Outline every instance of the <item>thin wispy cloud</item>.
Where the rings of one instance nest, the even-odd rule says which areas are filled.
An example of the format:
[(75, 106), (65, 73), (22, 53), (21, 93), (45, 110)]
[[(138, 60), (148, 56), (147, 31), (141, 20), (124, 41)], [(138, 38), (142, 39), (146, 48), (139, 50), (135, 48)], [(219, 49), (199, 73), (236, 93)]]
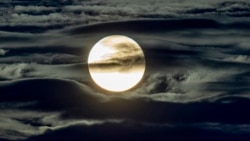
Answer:
[(0, 56), (4, 56), (8, 51), (9, 50), (0, 49)]

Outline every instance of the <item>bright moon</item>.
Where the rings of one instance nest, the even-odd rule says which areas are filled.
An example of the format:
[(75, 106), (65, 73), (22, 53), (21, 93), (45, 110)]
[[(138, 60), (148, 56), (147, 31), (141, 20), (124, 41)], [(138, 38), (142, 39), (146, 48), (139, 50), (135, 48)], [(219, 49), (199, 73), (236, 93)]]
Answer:
[(88, 65), (90, 74), (93, 80), (97, 85), (106, 90), (114, 92), (122, 92), (130, 89), (136, 86), (141, 80), (144, 74), (145, 70), (145, 59), (144, 54), (140, 46), (132, 39), (126, 36), (118, 35), (111, 35), (113, 36), (108, 36), (100, 40), (94, 45), (89, 54), (88, 61)]

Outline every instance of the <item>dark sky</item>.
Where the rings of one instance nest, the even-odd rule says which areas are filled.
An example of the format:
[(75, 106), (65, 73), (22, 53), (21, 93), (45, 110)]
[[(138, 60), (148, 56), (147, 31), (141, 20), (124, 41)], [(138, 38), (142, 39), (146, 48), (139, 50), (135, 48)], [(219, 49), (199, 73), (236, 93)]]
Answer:
[[(250, 116), (249, 112), (250, 100), (250, 3), (246, 0), (212, 0), (208, 1), (186, 0), (92, 0), (1, 0), (0, 5), (0, 140), (7, 141), (18, 140), (22, 141), (69, 140), (79, 141), (88, 140), (148, 140), (152, 141), (169, 140), (230, 140), (235, 141), (250, 140)], [(110, 35), (125, 35), (135, 40), (143, 49), (146, 59), (146, 72), (142, 82), (135, 88), (129, 91), (118, 94), (112, 94), (102, 90), (93, 83), (88, 71), (87, 59), (89, 51), (96, 42), (102, 38)]]

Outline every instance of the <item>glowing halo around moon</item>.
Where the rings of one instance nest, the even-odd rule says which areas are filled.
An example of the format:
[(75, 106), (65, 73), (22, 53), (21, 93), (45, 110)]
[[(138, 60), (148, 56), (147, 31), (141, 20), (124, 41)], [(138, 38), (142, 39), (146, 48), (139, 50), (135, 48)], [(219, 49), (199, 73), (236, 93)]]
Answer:
[(146, 66), (144, 54), (140, 46), (132, 39), (126, 36), (118, 35), (112, 35), (103, 38), (96, 43), (92, 48), (89, 54), (88, 59), (88, 64), (89, 70), (91, 77), (96, 84), (103, 89), (113, 92), (121, 92), (129, 90), (136, 86), (140, 82), (143, 77), (145, 70), (145, 66)]

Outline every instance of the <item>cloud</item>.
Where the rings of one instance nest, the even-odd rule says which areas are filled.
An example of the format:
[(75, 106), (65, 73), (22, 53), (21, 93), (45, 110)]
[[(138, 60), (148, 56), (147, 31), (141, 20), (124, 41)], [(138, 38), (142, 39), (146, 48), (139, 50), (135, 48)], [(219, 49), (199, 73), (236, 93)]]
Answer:
[(244, 97), (250, 90), (245, 88), (248, 86), (248, 79), (240, 81), (242, 84), (238, 86), (238, 76), (245, 72), (248, 72), (248, 69), (242, 69), (242, 70), (234, 68), (228, 68), (226, 69), (222, 68), (218, 69), (198, 66), (191, 69), (189, 68), (182, 70), (178, 69), (178, 67), (172, 71), (164, 70), (164, 66), (160, 68), (164, 71), (155, 71), (149, 74), (146, 74), (145, 78), (137, 88), (123, 97), (131, 98), (140, 97), (140, 98), (144, 97), (153, 100), (157, 101), (172, 102), (185, 103), (201, 101), (208, 101), (214, 99), (215, 97), (219, 98), (223, 95), (230, 95), (232, 91), (232, 87), (237, 90), (234, 92)]
[[(84, 63), (82, 57), (74, 55), (69, 54), (57, 53), (46, 53), (42, 54), (38, 53), (33, 53), (27, 54), (29, 53), (24, 51), (23, 54), (20, 50), (19, 54), (15, 53), (11, 54), (13, 53), (10, 52), (9, 56), (3, 57), (5, 58), (0, 58), (0, 63), (4, 64), (4, 63), (8, 64), (15, 63), (29, 63), (46, 64), (67, 64), (80, 63)], [(14, 51), (16, 50), (12, 49), (13, 52), (16, 52)], [(47, 50), (49, 50), (48, 48)], [(58, 50), (60, 50), (59, 48)], [(26, 55), (23, 55), (24, 54)]]
[(69, 12), (75, 12), (80, 11), (78, 12), (83, 12), (84, 8), (85, 8), (84, 5), (66, 5), (68, 6), (64, 6), (63, 9), (64, 11)]
[(250, 59), (248, 55), (235, 55), (233, 56), (228, 57), (222, 59), (225, 61), (234, 62), (241, 63), (245, 63), (249, 64), (250, 63)]
[[(249, 2), (240, 1), (221, 1), (213, 0), (205, 2), (194, 0), (187, 1), (161, 0), (150, 0), (146, 3), (142, 0), (120, 1), (114, 0), (98, 1), (75, 1), (60, 5), (60, 0), (49, 3), (42, 2), (18, 1), (9, 1), (9, 6), (3, 5), (0, 9), (0, 31), (0, 62), (0, 117), (0, 138), (15, 140), (25, 139), (44, 140), (54, 138), (64, 140), (74, 137), (83, 140), (87, 137), (99, 138), (110, 135), (117, 140), (121, 139), (128, 140), (129, 134), (137, 135), (135, 140), (141, 140), (141, 137), (154, 140), (162, 137), (166, 139), (187, 136), (197, 136), (203, 139), (205, 135), (212, 138), (213, 134), (220, 139), (225, 136), (236, 140), (240, 137), (249, 137), (249, 116), (245, 107), (249, 107), (250, 78), (249, 65), (249, 22), (247, 18), (249, 11)], [(135, 39), (142, 47), (146, 57), (147, 67), (145, 77), (136, 88), (118, 95), (107, 94), (96, 86), (90, 78), (86, 62), (89, 50), (97, 40), (111, 34), (124, 34)], [(54, 26), (58, 29), (66, 26), (68, 29), (56, 30), (51, 30), (45, 26)], [(230, 18), (217, 18), (218, 15), (231, 16)], [(99, 23), (101, 22), (125, 20), (121, 22)], [(31, 32), (33, 29), (37, 33), (19, 33), (23, 31)], [(204, 17), (215, 16), (212, 20)], [(244, 18), (231, 18), (235, 16), (241, 16)], [(180, 17), (189, 17), (186, 19), (177, 19)], [(170, 17), (176, 17), (173, 19), (163, 20)], [(152, 20), (152, 19), (164, 18), (160, 20)]]
[(15, 14), (17, 13), (11, 15), (11, 16), (13, 24), (17, 23), (23, 25), (29, 25), (42, 26), (46, 26), (52, 24), (52, 25), (61, 23), (66, 24), (68, 24), (68, 22), (74, 22), (73, 17), (69, 17), (68, 15), (64, 15), (60, 13), (51, 13), (47, 15), (42, 15), (36, 16), (38, 15), (22, 14)]
[(0, 78), (3, 79), (18, 79), (26, 76), (26, 74), (32, 71), (34, 71), (34, 69), (31, 64), (19, 63), (21, 64), (1, 64), (0, 67)]
[[(15, 81), (1, 82), (0, 105), (1, 110), (0, 117), (0, 121), (5, 123), (0, 125), (0, 134), (2, 138), (14, 139), (39, 138), (42, 136), (53, 135), (57, 133), (71, 133), (70, 131), (74, 131), (73, 133), (78, 133), (82, 131), (87, 134), (79, 134), (81, 138), (86, 136), (87, 135), (92, 136), (91, 132), (96, 133), (99, 131), (105, 134), (108, 127), (119, 129), (118, 133), (131, 133), (132, 129), (141, 129), (135, 131), (142, 131), (142, 129), (163, 128), (159, 131), (165, 131), (171, 127), (171, 132), (174, 126), (178, 129), (183, 129), (183, 125), (197, 123), (202, 125), (195, 126), (195, 129), (209, 130), (219, 132), (217, 126), (211, 126), (210, 129), (203, 125), (209, 122), (212, 123), (231, 124), (236, 125), (249, 123), (249, 115), (246, 115), (246, 109), (236, 107), (249, 107), (249, 98), (238, 95), (234, 97), (229, 96), (213, 101), (198, 100), (192, 92), (187, 94), (162, 93), (148, 94), (140, 93), (133, 97), (128, 98), (129, 93), (118, 95), (102, 95), (88, 82), (88, 79), (80, 83), (73, 80), (69, 80), (46, 78), (42, 79), (34, 78), (35, 79), (19, 80)], [(220, 76), (209, 78), (209, 70), (200, 73), (194, 70), (194, 76), (191, 75), (191, 80), (187, 80), (186, 76), (179, 75), (175, 76), (171, 76), (171, 74), (164, 73), (156, 75), (152, 78), (150, 83), (154, 82), (166, 84), (171, 79), (174, 88), (179, 85), (177, 83), (187, 82), (189, 84), (194, 80), (203, 82), (219, 80)], [(213, 96), (205, 91), (200, 93), (200, 97), (209, 96)], [(197, 84), (187, 86), (187, 88), (197, 90)], [(161, 96), (163, 100), (153, 100), (154, 96)], [(243, 128), (244, 132), (248, 133), (247, 128)], [(238, 116), (232, 116), (236, 111)], [(187, 129), (193, 129), (192, 127), (188, 126)], [(234, 131), (226, 133), (232, 134)], [(156, 85), (153, 87), (162, 87)], [(145, 88), (147, 86), (141, 85)], [(160, 82), (166, 80), (166, 82)], [(119, 131), (124, 130), (124, 132)]]
[(8, 51), (9, 50), (0, 49), (0, 56), (4, 56)]
[[(197, 101), (232, 92), (229, 88), (234, 83), (238, 90), (246, 93), (248, 90), (242, 87), (247, 85), (247, 80), (242, 80), (244, 84), (241, 88), (235, 84), (239, 82), (233, 78), (249, 70), (248, 62), (247, 46), (242, 48), (242, 44), (247, 45), (248, 41), (247, 34), (247, 30), (241, 26), (235, 26), (240, 22), (234, 21), (220, 22), (210, 19), (171, 19), (167, 20), (147, 20), (116, 22), (84, 26), (75, 26), (67, 29), (35, 35), (29, 43), (34, 46), (26, 49), (22, 43), (16, 43), (17, 47), (13, 47), (9, 49), (8, 56), (0, 58), (0, 61), (10, 63), (10, 60), (25, 62), (29, 62), (33, 61), (39, 63), (51, 64), (60, 63), (60, 64), (67, 63), (70, 65), (35, 65), (36, 70), (25, 74), (23, 76), (34, 77), (45, 77), (66, 79), (70, 79), (86, 83), (89, 74), (86, 62), (89, 50), (96, 41), (105, 36), (118, 31), (130, 37), (133, 37), (142, 47), (145, 53), (147, 66), (147, 73), (144, 80), (131, 95), (151, 98), (157, 101), (169, 101), (184, 102)], [(8, 34), (13, 38), (21, 34)], [(25, 34), (30, 39), (33, 34)], [(18, 75), (12, 78), (21, 78), (22, 75)], [(37, 48), (40, 43), (45, 47)], [(6, 45), (9, 45), (9, 41), (6, 41)], [(230, 84), (225, 82), (230, 80)], [(81, 63), (79, 64), (71, 64), (73, 63)], [(131, 27), (128, 30), (127, 26)], [(93, 86), (92, 89), (97, 89)], [(53, 53), (46, 53), (51, 51)]]
[[(225, 84), (224, 82), (248, 70), (250, 66), (246, 65), (249, 60), (247, 52), (248, 48), (241, 47), (248, 44), (247, 31), (241, 26), (234, 26), (240, 23), (236, 21), (219, 22), (211, 19), (171, 19), (167, 20), (146, 20), (132, 21), (116, 22), (84, 26), (75, 26), (67, 29), (35, 35), (31, 34), (25, 34), (29, 41), (28, 43), (34, 47), (23, 47), (27, 41), (20, 40), (15, 43), (16, 47), (9, 48), (8, 56), (0, 58), (0, 61), (4, 63), (23, 62), (34, 62), (47, 64), (51, 64), (76, 63), (86, 63), (88, 52), (92, 45), (102, 37), (113, 33), (120, 32), (134, 38), (142, 47), (145, 53), (147, 66), (146, 69), (149, 73), (141, 84), (144, 87), (138, 87), (136, 94), (152, 95), (152, 99), (166, 101), (169, 99), (174, 100), (168, 95), (175, 95), (176, 101), (180, 101), (201, 100), (211, 93), (218, 95), (231, 90), (224, 88), (230, 84)], [(46, 77), (68, 79), (77, 80), (83, 83), (88, 76), (88, 70), (87, 66), (83, 64), (77, 65), (55, 65), (51, 66), (47, 65), (36, 65), (37, 70), (24, 74), (22, 76), (37, 77)], [(212, 88), (211, 82), (217, 82), (215, 87), (223, 86), (221, 89), (211, 92)], [(19, 34), (15, 34), (5, 33), (12, 38), (22, 36)], [(7, 46), (11, 45), (11, 41), (2, 41)], [(17, 75), (12, 78), (21, 78), (22, 75)], [(162, 98), (166, 94), (166, 99)], [(243, 90), (243, 88), (238, 89)]]
[[(69, 138), (69, 134), (71, 135), (70, 138), (83, 139), (88, 139), (92, 138), (97, 139), (103, 139), (118, 138), (123, 137), (127, 140), (128, 135), (135, 134), (139, 134), (139, 139), (149, 138), (153, 137), (158, 139), (167, 138), (172, 138), (177, 139), (176, 135), (182, 134), (184, 136), (188, 136), (192, 135), (196, 136), (204, 133), (213, 139), (218, 137), (216, 135), (220, 137), (223, 135), (238, 138), (246, 135), (250, 132), (249, 128), (249, 124), (239, 123), (229, 123), (207, 122), (183, 122), (185, 123), (161, 122), (157, 121), (155, 122), (151, 122), (129, 119), (108, 119), (110, 118), (101, 119), (69, 118), (67, 119), (61, 118), (61, 112), (40, 112), (25, 110), (16, 110), (6, 109), (0, 113), (1, 118), (0, 121), (0, 139), (17, 140), (41, 140), (55, 138), (57, 139), (63, 136), (63, 140)], [(211, 109), (207, 107), (206, 112), (212, 113), (220, 115), (217, 110), (210, 111)], [(165, 117), (171, 118), (168, 112), (172, 112), (165, 109), (168, 111), (164, 111), (168, 116), (164, 115), (164, 119)], [(179, 105), (183, 110), (187, 110), (190, 112), (195, 112), (187, 108), (187, 109), (180, 105)], [(173, 116), (178, 116), (177, 111), (170, 114)], [(195, 109), (195, 106), (199, 106), (198, 110), (203, 105), (196, 105), (194, 104), (192, 109)], [(176, 119), (184, 118), (189, 116), (187, 115), (182, 117), (173, 117)], [(196, 115), (191, 115), (190, 118), (197, 118)], [(208, 119), (206, 117), (201, 115), (204, 119)], [(106, 130), (108, 129), (117, 129), (115, 130)], [(213, 117), (212, 115), (208, 115), (209, 117)], [(231, 119), (229, 116), (227, 119)], [(135, 138), (129, 138), (130, 140)], [(155, 112), (156, 114), (159, 112)]]
[[(1, 26), (10, 26), (8, 25), (17, 26), (46, 26), (63, 25), (90, 24), (95, 23), (115, 21), (137, 19), (156, 19), (163, 18), (196, 17), (209, 16), (213, 17), (220, 16), (238, 16), (245, 17), (249, 16), (250, 12), (249, 10), (250, 4), (249, 2), (242, 0), (236, 1), (238, 2), (232, 0), (228, 1), (211, 1), (203, 2), (195, 0), (187, 1), (189, 2), (184, 1), (182, 2), (170, 0), (165, 1), (161, 0), (150, 0), (146, 3), (140, 0), (130, 1), (122, 1), (108, 0), (104, 2), (102, 1), (75, 1), (59, 3), (62, 5), (60, 6), (57, 5), (57, 2), (51, 3), (42, 2), (38, 4), (36, 3), (32, 3), (28, 5), (16, 3), (10, 3), (13, 5), (10, 7), (3, 7), (1, 11), (3, 11), (3, 15), (0, 19)], [(42, 5), (44, 4), (48, 6)]]
[[(1, 118), (0, 123), (1, 121), (0, 130), (0, 138), (2, 138), (14, 140), (21, 139), (25, 139), (29, 137), (35, 135), (43, 133), (38, 131), (37, 127), (33, 126), (32, 125), (27, 123), (28, 124), (23, 123), (16, 119), (20, 119), (25, 118), (26, 120), (29, 119), (34, 119), (42, 115), (41, 113), (34, 113), (38, 115), (35, 116), (31, 114), (35, 114), (31, 112), (25, 112), (15, 111), (9, 110), (11, 111), (2, 111), (1, 114)], [(29, 117), (25, 117), (27, 116), (27, 113)]]
[(40, 6), (31, 6), (33, 5), (29, 6), (16, 5), (13, 10), (15, 10), (13, 11), (18, 13), (31, 12), (37, 12), (52, 11), (53, 13), (53, 10), (56, 10), (56, 7), (52, 7)]
[(98, 119), (61, 119), (60, 117), (60, 113), (56, 112), (41, 112), (17, 110), (3, 110), (5, 111), (1, 111), (0, 116), (1, 117), (0, 122), (0, 139), (7, 139), (14, 140), (27, 139), (31, 137), (40, 135), (45, 134), (49, 132), (54, 132), (57, 130), (59, 130), (73, 126), (82, 126), (84, 127), (100, 125), (107, 123), (120, 123), (121, 121), (122, 120), (108, 119), (104, 120)]

